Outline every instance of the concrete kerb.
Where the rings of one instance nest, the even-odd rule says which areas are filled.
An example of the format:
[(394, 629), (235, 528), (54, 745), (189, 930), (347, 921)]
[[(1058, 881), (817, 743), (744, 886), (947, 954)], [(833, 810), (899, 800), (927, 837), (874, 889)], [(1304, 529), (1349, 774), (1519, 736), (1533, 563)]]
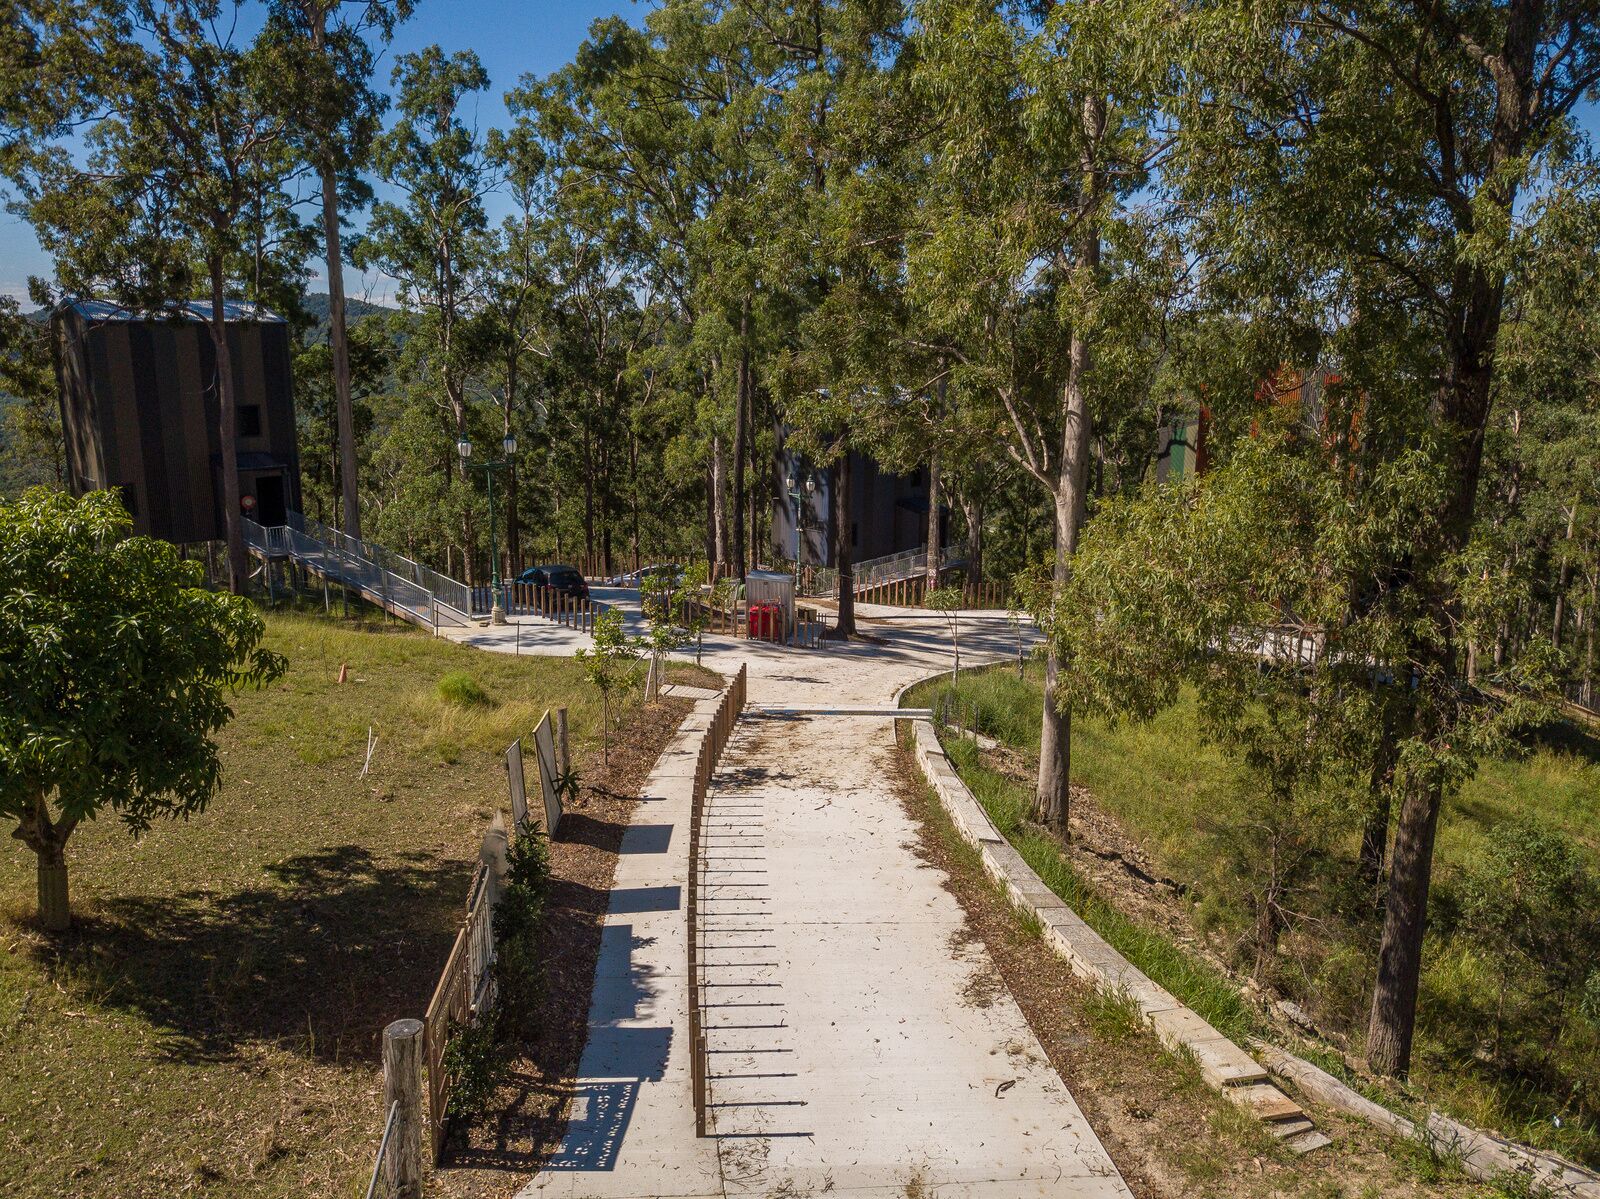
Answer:
[[(1019, 911), (1042, 924), (1046, 940), (1078, 976), (1103, 991), (1129, 995), (1165, 1047), (1192, 1054), (1206, 1082), (1227, 1097), (1253, 1111), (1291, 1146), (1302, 1153), (1330, 1142), (1313, 1128), (1299, 1105), (1271, 1084), (1267, 1071), (1246, 1052), (1128, 962), (1060, 899), (1002, 836), (949, 762), (930, 719), (911, 719), (915, 758), (957, 831), (979, 854), (984, 868)], [(920, 679), (896, 691), (894, 702), (899, 704), (907, 690), (929, 679)]]
[(1559, 1156), (1516, 1144), (1449, 1119), (1434, 1111), (1420, 1124), (1386, 1109), (1311, 1063), (1279, 1047), (1258, 1040), (1251, 1043), (1273, 1074), (1283, 1077), (1320, 1102), (1400, 1138), (1420, 1141), (1439, 1154), (1456, 1158), (1468, 1175), (1489, 1183), (1505, 1175), (1528, 1177), (1542, 1193), (1579, 1199), (1600, 1199), (1600, 1175)]
[[(1526, 1175), (1547, 1194), (1581, 1199), (1600, 1199), (1600, 1175), (1558, 1156), (1505, 1140), (1432, 1112), (1420, 1124), (1383, 1108), (1312, 1064), (1268, 1042), (1251, 1040), (1267, 1069), (1124, 959), (1051, 891), (999, 833), (946, 756), (930, 720), (911, 718), (917, 762), (960, 835), (979, 852), (986, 872), (1004, 889), (1014, 906), (1041, 922), (1045, 938), (1078, 976), (1105, 991), (1129, 995), (1164, 1045), (1192, 1052), (1207, 1082), (1273, 1127), (1293, 1130), (1287, 1141), (1304, 1150), (1328, 1143), (1322, 1134), (1312, 1131), (1301, 1107), (1267, 1079), (1269, 1073), (1290, 1082), (1317, 1101), (1401, 1138), (1422, 1140), (1437, 1152), (1456, 1158), (1470, 1176), (1489, 1182), (1506, 1175)], [(911, 688), (944, 675), (942, 671), (906, 685), (895, 694), (896, 705)]]

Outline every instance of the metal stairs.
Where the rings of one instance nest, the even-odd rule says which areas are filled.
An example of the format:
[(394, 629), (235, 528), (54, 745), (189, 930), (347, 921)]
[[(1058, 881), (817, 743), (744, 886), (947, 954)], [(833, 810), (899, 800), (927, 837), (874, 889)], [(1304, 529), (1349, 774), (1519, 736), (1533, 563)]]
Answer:
[(286, 560), (353, 590), (397, 616), (434, 631), (443, 626), (467, 627), (472, 624), (472, 597), (466, 585), (373, 543), (347, 535), (292, 511), (285, 525), (265, 527), (247, 518), (241, 519), (247, 550), (267, 562)]

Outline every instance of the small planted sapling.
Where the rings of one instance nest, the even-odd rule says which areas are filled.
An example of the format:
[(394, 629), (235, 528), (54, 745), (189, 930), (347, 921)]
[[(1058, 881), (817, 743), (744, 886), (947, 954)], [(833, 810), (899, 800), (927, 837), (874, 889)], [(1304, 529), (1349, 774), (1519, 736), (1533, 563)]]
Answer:
[(953, 659), (951, 680), (953, 689), (958, 683), (960, 658), (959, 643), (959, 630), (960, 612), (963, 601), (962, 590), (956, 587), (946, 586), (928, 591), (923, 602), (924, 607), (939, 613), (944, 617), (952, 639)]
[(621, 612), (612, 609), (596, 617), (592, 647), (578, 650), (576, 656), (581, 664), (587, 681), (599, 691), (602, 701), (603, 758), (609, 764), (610, 708), (613, 693), (624, 691), (638, 680), (640, 651), (637, 642), (625, 634)]

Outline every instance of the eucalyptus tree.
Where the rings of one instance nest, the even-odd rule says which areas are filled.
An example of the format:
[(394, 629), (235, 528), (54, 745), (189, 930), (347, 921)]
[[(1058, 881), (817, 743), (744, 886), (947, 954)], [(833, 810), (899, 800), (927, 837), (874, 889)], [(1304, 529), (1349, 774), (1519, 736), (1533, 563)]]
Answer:
[(1393, 759), (1398, 804), (1366, 1050), (1374, 1068), (1402, 1074), (1409, 1066), (1437, 822), (1442, 802), (1472, 770), (1471, 740), (1460, 736), (1464, 585), (1473, 535), (1519, 202), (1531, 182), (1575, 153), (1569, 114), (1600, 80), (1600, 14), (1590, 5), (1548, 5), (1539, 0), (1481, 0), (1422, 8), (1393, 0), (1354, 3), (1225, 4), (1193, 9), (1186, 22), (1187, 76), (1172, 101), (1185, 133), (1168, 175), (1197, 220), (1195, 252), (1229, 275), (1246, 303), (1267, 310), (1309, 300), (1330, 307), (1347, 377), (1361, 377), (1361, 454), (1370, 460), (1406, 461), (1447, 481), (1436, 535), (1400, 544), (1381, 579), (1383, 602), (1411, 610), (1411, 638), (1393, 665), (1410, 682), (1380, 754)]
[(49, 326), (24, 314), (19, 303), (10, 297), (0, 297), (0, 495), (36, 484), (64, 485), (64, 457), (57, 384), (53, 365)]
[(24, 212), (55, 261), (57, 281), (66, 292), (111, 298), (138, 311), (189, 303), (197, 283), (207, 288), (207, 326), (214, 349), (223, 509), (231, 587), (244, 590), (248, 561), (242, 535), (236, 439), (235, 381), (227, 329), (227, 300), (232, 292), (259, 295), (279, 277), (297, 275), (306, 247), (283, 185), (297, 171), (285, 119), (276, 100), (275, 56), (265, 38), (241, 44), (236, 22), (220, 19), (236, 6), (217, 0), (107, 0), (74, 10), (75, 28), (49, 27), (47, 33), (75, 47), (93, 46), (75, 85), (90, 117), (81, 157), (59, 139), (69, 131), (46, 112), (39, 142), (9, 157)]
[(1533, 205), (1527, 236), (1521, 239), (1501, 350), (1502, 368), (1497, 377), (1494, 412), (1487, 437), (1484, 501), (1492, 507), (1487, 520), (1499, 534), (1502, 552), (1539, 587), (1537, 604), (1498, 632), (1496, 662), (1538, 636), (1567, 651), (1573, 666), (1573, 696), (1593, 707), (1596, 585), (1600, 574), (1600, 463), (1593, 450), (1600, 442), (1600, 330), (1595, 314), (1600, 305), (1600, 197), (1587, 165)]
[(761, 176), (761, 234), (767, 281), (792, 313), (792, 329), (771, 374), (787, 403), (786, 420), (798, 448), (828, 471), (829, 534), (839, 593), (835, 637), (855, 634), (852, 452), (869, 448), (861, 438), (863, 409), (894, 393), (900, 384), (891, 368), (895, 274), (900, 271), (900, 239), (885, 205), (919, 126), (917, 109), (902, 104), (908, 13), (900, 1), (806, 0), (795, 4), (752, 2), (742, 6), (747, 29), (778, 55), (774, 77), (777, 100), (771, 113), (773, 157)]
[[(491, 360), (498, 378), (492, 387), (500, 410), (502, 438), (539, 427), (549, 416), (543, 400), (543, 365), (553, 356), (554, 297), (558, 282), (552, 277), (549, 242), (554, 230), (550, 178), (540, 147), (529, 139), (526, 123), (505, 132), (494, 130), (489, 134), (489, 153), (500, 164), (513, 209), (492, 232), (490, 249), (483, 262), (483, 305), (479, 323), (487, 360)], [(515, 460), (506, 473), (506, 542), (513, 574), (520, 564), (521, 539), (519, 470)]]
[[(471, 385), (482, 360), (471, 327), (481, 308), (482, 263), (492, 248), (484, 199), (501, 183), (502, 170), (492, 157), (469, 105), (490, 84), (486, 71), (471, 50), (447, 56), (437, 45), (398, 58), (392, 73), (400, 119), (375, 142), (374, 159), (380, 177), (398, 191), (400, 199), (374, 205), (367, 230), (351, 245), (356, 264), (377, 269), (397, 282), (400, 302), (413, 315), (404, 352), (420, 373), (416, 380), (434, 389), (433, 402), (453, 439), (468, 437)], [(466, 580), (471, 583), (474, 541), (471, 504), (463, 503), (460, 508)], [(462, 491), (471, 490), (466, 467), (447, 452), (439, 463), (447, 489), (458, 474)]]
[(784, 57), (752, 28), (745, 7), (697, 0), (673, 0), (650, 12), (641, 31), (615, 19), (597, 22), (573, 64), (545, 80), (528, 80), (508, 99), (520, 122), (533, 124), (558, 182), (556, 194), (562, 209), (606, 214), (632, 270), (673, 307), (672, 323), (683, 330), (666, 344), (689, 362), (654, 361), (652, 372), (697, 389), (707, 465), (708, 543), (713, 558), (743, 572), (755, 534), (747, 512), (747, 469), (756, 459), (756, 410), (764, 328), (771, 326), (770, 302), (760, 287), (762, 238), (768, 228), (759, 183), (770, 152), (770, 111), (784, 83), (774, 74)]
[(342, 211), (368, 203), (372, 194), (361, 173), (368, 162), (387, 100), (369, 86), (375, 63), (369, 36), (387, 44), (397, 23), (410, 16), (413, 0), (270, 0), (270, 34), (283, 38), (288, 78), (294, 82), (280, 91), (294, 140), (315, 170), (319, 184), (324, 256), (329, 298), (329, 334), (339, 450), (339, 472), (344, 532), (361, 537), (358, 468), (343, 268)]
[[(1110, 267), (1104, 247), (1126, 239), (1136, 216), (1129, 203), (1169, 144), (1155, 133), (1154, 91), (1161, 78), (1162, 26), (1155, 6), (1065, 2), (1029, 11), (967, 0), (929, 0), (917, 7), (917, 83), (937, 122), (923, 230), (911, 241), (907, 264), (915, 301), (930, 319), (934, 343), (958, 366), (954, 384), (961, 399), (982, 409), (1007, 456), (1042, 488), (1052, 505), (1053, 584), (1065, 585), (1087, 503), (1096, 411), (1121, 403), (1144, 330), (1127, 312), (1150, 281)], [(1063, 664), (1058, 645), (1047, 656), (1035, 818), (1063, 833), (1068, 829), (1070, 715), (1059, 686)]]

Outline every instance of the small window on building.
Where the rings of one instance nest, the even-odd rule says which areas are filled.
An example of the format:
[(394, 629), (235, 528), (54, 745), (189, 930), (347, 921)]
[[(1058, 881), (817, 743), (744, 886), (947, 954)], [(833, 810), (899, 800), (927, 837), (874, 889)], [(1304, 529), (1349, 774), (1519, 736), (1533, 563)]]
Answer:
[(123, 505), (130, 516), (138, 517), (137, 494), (133, 484), (122, 484), (117, 487)]
[(258, 437), (262, 435), (262, 414), (260, 406), (252, 404), (241, 406), (238, 411), (238, 437)]
[(922, 468), (918, 468), (911, 474), (910, 485), (913, 489), (921, 488), (924, 484)]
[(859, 543), (858, 530), (858, 524), (855, 522), (851, 522), (851, 542), (852, 548), (856, 547)]

